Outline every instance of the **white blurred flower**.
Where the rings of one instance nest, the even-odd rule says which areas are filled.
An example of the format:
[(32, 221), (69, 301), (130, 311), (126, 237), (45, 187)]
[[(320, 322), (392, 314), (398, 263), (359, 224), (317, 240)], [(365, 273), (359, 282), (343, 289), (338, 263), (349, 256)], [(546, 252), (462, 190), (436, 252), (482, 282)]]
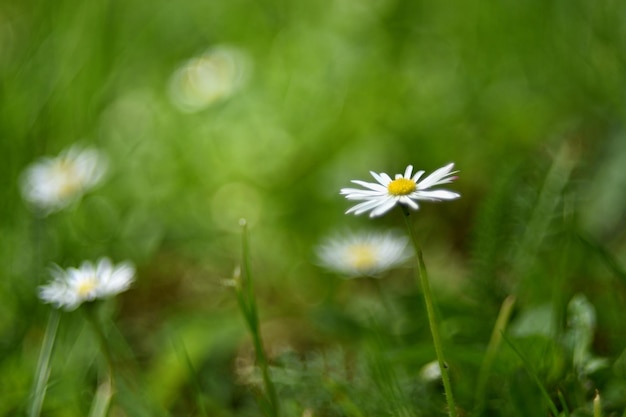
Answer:
[(424, 365), (421, 369), (419, 374), (422, 379), (426, 381), (434, 381), (441, 380), (442, 375), (441, 373), (441, 369), (437, 360), (434, 360)]
[(169, 91), (171, 99), (180, 110), (187, 112), (197, 112), (219, 101), (226, 99), (236, 92), (244, 83), (249, 73), (250, 65), (250, 58), (244, 51), (230, 46), (218, 46), (197, 57), (192, 58), (183, 64), (172, 76), (169, 83)]
[(125, 291), (129, 288), (134, 279), (135, 271), (134, 267), (129, 261), (114, 266), (108, 258), (101, 258), (96, 265), (88, 261), (83, 262), (80, 268), (69, 268), (65, 270), (58, 267), (52, 270), (53, 281), (46, 285), (39, 288), (39, 297), (46, 303), (54, 304), (58, 308), (63, 308), (67, 310), (74, 310), (82, 303), (115, 295)]
[(107, 162), (105, 156), (98, 150), (91, 148), (81, 148), (77, 146), (72, 146), (56, 157), (44, 157), (27, 167), (21, 177), (21, 189), (23, 197), (26, 201), (46, 214), (63, 209), (72, 202), (78, 199), (87, 191), (99, 184), (103, 178), (107, 168)]
[(350, 277), (365, 276), (374, 276), (378, 274), (401, 264), (410, 257), (410, 253), (407, 249), (408, 240), (403, 237), (399, 237), (392, 233), (365, 233), (351, 234), (345, 237), (337, 237), (331, 238), (317, 248), (318, 258), (322, 266)]
[(370, 171), (377, 183), (373, 183), (356, 180), (350, 181), (362, 186), (366, 189), (344, 188), (339, 192), (349, 200), (359, 200), (364, 201), (349, 209), (346, 214), (353, 213), (358, 215), (371, 210), (370, 217), (374, 217), (382, 215), (398, 204), (403, 204), (414, 209), (419, 209), (417, 201), (431, 201), (452, 200), (460, 197), (459, 193), (441, 189), (433, 190), (429, 189), (438, 185), (450, 183), (456, 179), (454, 175), (457, 171), (452, 171), (455, 164), (451, 163), (438, 169), (424, 179), (419, 181), (425, 171), (419, 171), (412, 175), (413, 166), (409, 165), (406, 169), (404, 175), (398, 173), (393, 180), (387, 173), (377, 173)]

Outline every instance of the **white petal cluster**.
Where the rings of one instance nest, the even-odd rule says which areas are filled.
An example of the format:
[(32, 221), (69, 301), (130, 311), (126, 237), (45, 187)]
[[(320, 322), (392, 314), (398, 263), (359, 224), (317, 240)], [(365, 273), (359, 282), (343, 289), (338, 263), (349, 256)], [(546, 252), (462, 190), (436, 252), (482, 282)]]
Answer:
[(68, 268), (64, 270), (58, 267), (52, 270), (53, 281), (46, 285), (39, 288), (39, 297), (46, 303), (52, 303), (55, 307), (67, 310), (74, 310), (84, 302), (105, 298), (124, 292), (129, 288), (134, 279), (135, 269), (131, 263), (126, 262), (115, 265), (107, 258), (102, 258), (95, 265), (87, 260), (78, 268)]
[(236, 92), (247, 80), (251, 65), (249, 55), (242, 50), (231, 46), (222, 45), (213, 48), (201, 55), (190, 59), (174, 72), (169, 83), (169, 91), (171, 99), (180, 110), (191, 113), (200, 111), (219, 101), (226, 99)]
[(330, 238), (317, 248), (317, 255), (321, 265), (328, 269), (350, 277), (367, 276), (376, 276), (382, 272), (402, 264), (411, 256), (407, 246), (409, 241), (405, 238), (397, 236), (391, 232), (384, 233), (355, 233), (344, 236), (338, 236)]
[(441, 381), (441, 369), (437, 360), (434, 360), (424, 365), (420, 370), (419, 375), (423, 380), (428, 382), (435, 381)]
[(44, 157), (27, 167), (22, 175), (21, 182), (21, 189), (23, 197), (26, 201), (46, 215), (64, 208), (79, 198), (87, 191), (99, 184), (103, 178), (107, 168), (107, 160), (101, 152), (92, 148), (81, 148), (77, 146), (73, 146), (56, 157)]
[(357, 215), (370, 211), (370, 217), (380, 216), (390, 210), (398, 204), (406, 205), (415, 210), (419, 208), (417, 201), (431, 201), (452, 200), (460, 197), (460, 194), (448, 190), (431, 188), (440, 185), (450, 183), (456, 179), (455, 174), (459, 171), (452, 171), (455, 164), (451, 163), (438, 169), (420, 181), (425, 171), (419, 171), (412, 175), (413, 166), (409, 165), (403, 174), (397, 174), (393, 180), (387, 173), (377, 173), (370, 171), (371, 176), (378, 182), (373, 183), (357, 180), (350, 181), (365, 188), (364, 189), (350, 188), (344, 188), (339, 192), (349, 200), (363, 201), (348, 210), (346, 214), (353, 213)]

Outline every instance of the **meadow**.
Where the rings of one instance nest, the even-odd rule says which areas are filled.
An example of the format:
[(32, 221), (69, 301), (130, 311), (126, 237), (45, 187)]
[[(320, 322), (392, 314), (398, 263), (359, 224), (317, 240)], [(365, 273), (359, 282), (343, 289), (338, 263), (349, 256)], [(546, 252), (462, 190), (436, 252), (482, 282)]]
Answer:
[[(451, 2), (392, 0), (310, 0), (60, 1), (6, 0), (0, 3), (0, 417), (231, 417), (497, 416), (626, 417), (626, 4), (610, 0)], [(345, 188), (368, 188), (353, 180), (376, 184), (394, 197), (420, 193), (376, 213), (373, 205), (357, 215), (346, 211), (373, 198)], [(398, 189), (376, 179), (379, 174), (402, 175), (410, 164), (414, 169)], [(424, 182), (436, 171), (442, 175), (436, 185)]]

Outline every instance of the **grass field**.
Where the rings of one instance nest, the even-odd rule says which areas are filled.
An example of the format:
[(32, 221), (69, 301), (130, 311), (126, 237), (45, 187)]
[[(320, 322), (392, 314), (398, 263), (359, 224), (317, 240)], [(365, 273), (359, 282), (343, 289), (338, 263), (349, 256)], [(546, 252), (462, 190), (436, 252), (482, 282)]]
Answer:
[[(561, 416), (626, 417), (626, 5), (616, 1), (441, 2), (393, 0), (238, 0), (45, 2), (5, 0), (0, 8), (0, 417), (334, 416)], [(438, 187), (461, 195), (448, 201), (420, 201), (419, 211), (399, 205), (380, 216), (345, 214), (355, 203), (339, 193), (354, 180), (375, 182), (368, 172), (397, 174), (410, 165), (429, 174), (453, 161), (455, 181)], [(68, 270), (105, 257), (132, 270), (132, 284), (96, 294), (92, 280), (52, 296), (83, 297), (69, 308), (57, 308), (41, 299), (41, 288)], [(324, 247), (359, 235), (387, 237), (384, 256), (375, 259), (368, 242), (342, 253), (341, 246)], [(60, 155), (68, 158), (54, 170), (32, 177), (33, 167)], [(70, 166), (68, 155), (86, 150), (91, 153)], [(437, 361), (439, 349), (446, 357), (443, 377)], [(433, 344), (433, 326), (442, 343)], [(416, 247), (425, 264), (416, 262)]]

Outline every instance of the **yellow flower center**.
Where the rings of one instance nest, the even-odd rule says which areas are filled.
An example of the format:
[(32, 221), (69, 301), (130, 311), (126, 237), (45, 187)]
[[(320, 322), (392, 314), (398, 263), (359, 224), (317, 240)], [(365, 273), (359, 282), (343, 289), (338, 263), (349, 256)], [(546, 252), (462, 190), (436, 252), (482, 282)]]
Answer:
[(55, 173), (57, 180), (59, 183), (58, 193), (60, 198), (64, 198), (69, 197), (76, 193), (81, 187), (81, 183), (75, 165), (71, 161), (63, 160), (55, 166)]
[(404, 178), (397, 178), (389, 183), (388, 187), (388, 191), (390, 195), (396, 196), (400, 196), (407, 195), (415, 191), (416, 187), (416, 183), (410, 179)]
[(349, 247), (348, 251), (348, 255), (350, 263), (354, 268), (360, 271), (364, 271), (370, 269), (376, 265), (376, 253), (374, 249), (369, 245), (363, 244), (357, 244)]
[(84, 280), (78, 284), (77, 288), (77, 292), (80, 297), (85, 297), (89, 295), (96, 287), (97, 285), (97, 281), (95, 277), (91, 277)]

